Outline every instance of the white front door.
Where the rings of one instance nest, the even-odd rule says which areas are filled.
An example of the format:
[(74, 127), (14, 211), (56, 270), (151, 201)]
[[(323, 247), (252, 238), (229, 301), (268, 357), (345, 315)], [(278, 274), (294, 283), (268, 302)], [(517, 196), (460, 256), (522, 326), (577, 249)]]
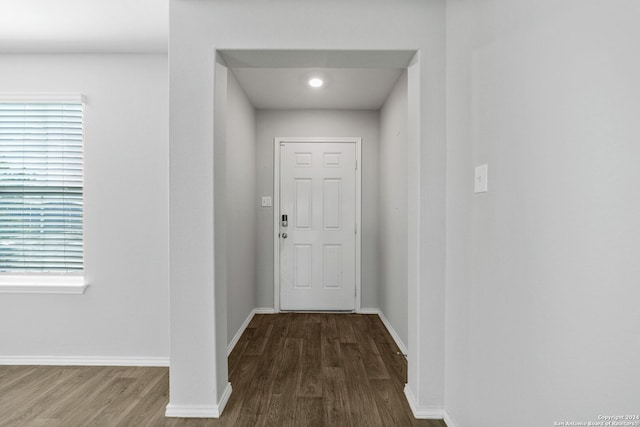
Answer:
[[(282, 310), (355, 310), (356, 292), (356, 142), (280, 142), (280, 204), (279, 208), (280, 286), (280, 305)], [(282, 223), (286, 215), (287, 224)]]

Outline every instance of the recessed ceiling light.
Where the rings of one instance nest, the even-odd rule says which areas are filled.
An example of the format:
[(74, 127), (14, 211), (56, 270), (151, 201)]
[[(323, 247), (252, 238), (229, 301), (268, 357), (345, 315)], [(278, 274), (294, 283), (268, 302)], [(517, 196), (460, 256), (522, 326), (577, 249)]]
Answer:
[(308, 82), (309, 86), (316, 88), (322, 87), (324, 83), (322, 79), (318, 78), (311, 78)]

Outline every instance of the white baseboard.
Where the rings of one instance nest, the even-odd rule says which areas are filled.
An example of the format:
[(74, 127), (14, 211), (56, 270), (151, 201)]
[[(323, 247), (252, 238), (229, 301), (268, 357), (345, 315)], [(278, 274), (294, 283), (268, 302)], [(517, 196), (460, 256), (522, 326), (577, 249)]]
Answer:
[(232, 393), (232, 387), (231, 383), (227, 383), (227, 386), (219, 400), (218, 405), (217, 404), (219, 413), (218, 418), (223, 411), (227, 404)]
[(228, 344), (227, 349), (227, 356), (229, 356), (237, 343), (256, 313), (256, 309), (253, 309), (249, 314), (232, 339)]
[(445, 409), (443, 419), (447, 427), (459, 427), (459, 423), (458, 425), (451, 417)]
[(219, 418), (223, 411), (232, 393), (232, 388), (230, 383), (228, 383), (217, 405), (173, 405), (170, 403), (166, 406), (165, 415), (166, 417), (187, 418)]
[(88, 357), (62, 356), (0, 356), (0, 365), (39, 365), (62, 366), (137, 366), (160, 367), (169, 367), (169, 358), (139, 357), (96, 357), (92, 356)]
[(383, 313), (380, 309), (376, 308), (363, 308), (358, 312), (361, 314), (377, 314), (381, 320), (398, 347), (403, 354), (409, 354), (406, 346)]
[(413, 414), (416, 419), (444, 419), (445, 412), (443, 408), (431, 407), (419, 406), (417, 400), (409, 387), (405, 384), (404, 393), (408, 402)]
[[(446, 413), (443, 408), (433, 407), (423, 407), (419, 406), (417, 400), (408, 386), (405, 384), (404, 392), (415, 419), (445, 419)], [(377, 314), (400, 350), (400, 351), (406, 355), (408, 351), (406, 346), (381, 310), (377, 308), (362, 308), (358, 313), (365, 314)], [(447, 427), (456, 427), (455, 423), (451, 423), (451, 425), (445, 420)]]
[(204, 405), (177, 405), (167, 404), (165, 412), (165, 417), (186, 418), (219, 418), (220, 414), (219, 408), (215, 405), (208, 406)]
[(227, 356), (229, 356), (233, 350), (242, 335), (255, 315), (258, 314), (274, 314), (276, 313), (275, 309), (271, 308), (254, 308), (249, 314), (232, 339), (229, 343), (227, 347)]

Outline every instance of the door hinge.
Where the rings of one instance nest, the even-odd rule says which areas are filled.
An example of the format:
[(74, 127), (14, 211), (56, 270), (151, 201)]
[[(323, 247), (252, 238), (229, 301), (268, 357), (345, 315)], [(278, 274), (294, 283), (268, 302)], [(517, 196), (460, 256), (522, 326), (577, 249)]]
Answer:
[(355, 164), (355, 170), (359, 169), (358, 168), (358, 162), (356, 159)]
[(354, 226), (354, 234), (357, 234), (357, 223), (355, 223)]

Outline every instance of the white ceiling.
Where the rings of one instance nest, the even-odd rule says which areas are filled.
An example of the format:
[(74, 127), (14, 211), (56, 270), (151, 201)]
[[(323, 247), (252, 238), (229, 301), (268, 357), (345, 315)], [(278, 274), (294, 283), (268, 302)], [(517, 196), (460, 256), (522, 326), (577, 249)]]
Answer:
[(168, 39), (169, 0), (0, 0), (0, 53), (47, 53), (68, 52), (73, 53), (132, 52), (166, 52)]
[[(393, 68), (380, 69), (376, 68), (238, 68), (232, 70), (254, 107), (260, 109), (360, 109), (377, 110), (382, 106), (392, 88), (401, 73), (401, 69)], [(310, 87), (307, 83), (309, 78), (318, 76), (324, 80), (324, 86), (316, 89)]]
[[(409, 51), (365, 52), (333, 51), (225, 51), (224, 56), (254, 106), (263, 109), (380, 109), (402, 69), (407, 65), (414, 53)], [(0, 0), (0, 53), (107, 53), (168, 52), (169, 0)], [(305, 84), (309, 76), (315, 73), (323, 76), (327, 82), (323, 88), (314, 91)]]

